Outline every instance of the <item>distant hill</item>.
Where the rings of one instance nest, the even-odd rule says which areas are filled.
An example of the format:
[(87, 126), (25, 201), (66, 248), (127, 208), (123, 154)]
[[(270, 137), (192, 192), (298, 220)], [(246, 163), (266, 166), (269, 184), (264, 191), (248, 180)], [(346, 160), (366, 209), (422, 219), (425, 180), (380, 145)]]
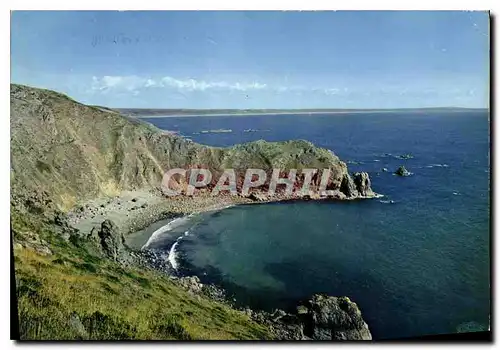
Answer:
[(131, 116), (143, 117), (152, 116), (167, 116), (202, 115), (215, 115), (268, 114), (292, 114), (325, 113), (349, 113), (372, 112), (419, 112), (440, 111), (459, 112), (481, 110), (485, 109), (464, 108), (458, 107), (443, 107), (421, 108), (380, 109), (293, 109), (166, 109), (144, 108), (117, 108), (97, 107), (108, 110), (114, 110), (123, 114)]

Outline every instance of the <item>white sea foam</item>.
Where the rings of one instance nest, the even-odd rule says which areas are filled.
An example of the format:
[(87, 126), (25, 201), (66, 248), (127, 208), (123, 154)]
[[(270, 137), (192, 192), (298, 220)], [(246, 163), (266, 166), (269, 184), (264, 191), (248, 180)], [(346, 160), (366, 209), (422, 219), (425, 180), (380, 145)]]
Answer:
[(180, 240), (179, 238), (171, 247), (168, 256), (168, 260), (171, 265), (174, 269), (176, 269), (178, 268), (177, 255), (176, 248)]
[(380, 198), (384, 197), (384, 195), (376, 193), (373, 194), (375, 195), (369, 196), (364, 196), (360, 195), (357, 197), (351, 198), (354, 199), (367, 199), (376, 198)]
[(179, 226), (187, 222), (192, 215), (181, 217), (180, 217), (173, 220), (164, 226), (161, 227), (155, 231), (153, 233), (148, 240), (142, 247), (141, 249), (144, 249), (148, 247), (152, 242), (156, 241), (159, 237), (165, 233), (170, 231)]
[(426, 168), (441, 167), (449, 167), (449, 165), (445, 164), (431, 164), (425, 167), (428, 167)]

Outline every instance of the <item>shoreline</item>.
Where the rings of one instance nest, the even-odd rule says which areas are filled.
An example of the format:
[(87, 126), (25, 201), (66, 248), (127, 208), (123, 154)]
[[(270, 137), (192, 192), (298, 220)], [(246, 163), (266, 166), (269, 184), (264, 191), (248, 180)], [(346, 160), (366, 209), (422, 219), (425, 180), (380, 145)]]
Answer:
[[(128, 191), (112, 198), (108, 197), (91, 200), (94, 206), (98, 204), (101, 211), (100, 216), (96, 219), (93, 213), (89, 219), (88, 214), (94, 212), (91, 208), (87, 208), (88, 203), (76, 208), (69, 214), (71, 225), (76, 228), (80, 226), (92, 230), (96, 225), (89, 224), (92, 220), (107, 220), (111, 216), (122, 219), (117, 225), (124, 241), (126, 255), (131, 258), (137, 265), (157, 272), (163, 275), (179, 287), (194, 295), (224, 304), (238, 312), (242, 312), (255, 322), (269, 328), (276, 339), (289, 340), (296, 339), (311, 340), (312, 334), (307, 336), (303, 333), (302, 316), (298, 311), (288, 313), (280, 309), (270, 312), (255, 308), (246, 303), (240, 303), (221, 286), (210, 282), (204, 283), (196, 273), (184, 271), (173, 263), (170, 255), (180, 238), (176, 237), (168, 252), (160, 252), (137, 245), (133, 247), (129, 245), (130, 238), (140, 230), (144, 230), (142, 239), (147, 243), (154, 233), (145, 231), (152, 225), (161, 220), (165, 220), (156, 230), (168, 225), (173, 221), (199, 213), (223, 210), (229, 207), (240, 205), (278, 203), (295, 201), (347, 201), (380, 198), (384, 196), (376, 193), (366, 196), (357, 195), (348, 198), (342, 193), (343, 197), (307, 197), (279, 194), (269, 197), (262, 197), (262, 193), (253, 193), (247, 197), (227, 195), (212, 196), (206, 192), (196, 197), (181, 196), (168, 198), (159, 196), (157, 192), (151, 189)], [(361, 339), (372, 339), (368, 326), (357, 311), (350, 317), (359, 317), (364, 334)], [(315, 294), (310, 298), (329, 298), (330, 302), (336, 303), (343, 298), (350, 301), (347, 297), (322, 296)], [(123, 220), (123, 213), (128, 211), (128, 220)], [(303, 304), (304, 300), (297, 300), (297, 307)], [(116, 205), (124, 200), (128, 200), (125, 205)], [(293, 320), (294, 327), (290, 328), (289, 320)], [(354, 310), (359, 310), (357, 305), (353, 303)], [(135, 209), (131, 209), (129, 205), (135, 205)], [(336, 312), (336, 308), (327, 312)], [(165, 230), (166, 235), (171, 230)], [(80, 234), (90, 234), (81, 231)], [(84, 212), (80, 211), (83, 206)], [(164, 231), (158, 234), (163, 235)]]
[[(221, 204), (202, 208), (192, 212), (186, 212), (182, 215), (177, 216), (164, 221), (161, 226), (149, 231), (148, 235), (142, 238), (146, 240), (145, 245), (133, 247), (127, 245), (132, 252), (146, 254), (153, 254), (158, 257), (163, 256), (159, 263), (154, 260), (146, 263), (150, 268), (164, 274), (174, 283), (192, 293), (226, 305), (235, 311), (242, 312), (255, 322), (270, 328), (275, 337), (282, 340), (314, 340), (297, 329), (300, 325), (301, 315), (298, 310), (304, 303), (306, 299), (298, 299), (291, 303), (289, 307), (283, 309), (275, 308), (268, 310), (258, 308), (246, 302), (239, 303), (235, 296), (228, 293), (226, 289), (215, 282), (206, 279), (195, 271), (183, 269), (181, 262), (175, 258), (175, 249), (184, 235), (172, 236), (172, 243), (169, 248), (161, 251), (149, 249), (147, 245), (156, 232), (178, 220), (189, 219), (194, 215), (214, 211), (219, 211), (236, 206), (259, 204), (265, 204), (304, 201), (323, 201), (327, 200), (344, 201), (381, 198), (385, 196), (374, 192), (374, 196), (362, 196), (342, 200), (326, 197), (310, 199), (283, 197), (275, 197), (266, 201), (246, 201), (227, 205)], [(310, 298), (329, 298), (334, 301), (342, 297), (351, 302), (349, 298), (344, 296), (340, 297), (327, 296), (320, 294), (313, 294)], [(363, 339), (373, 339), (367, 323), (359, 316), (367, 333)], [(158, 237), (171, 232), (175, 227), (159, 232)], [(151, 223), (142, 230), (147, 230), (158, 221)], [(359, 310), (358, 306), (353, 303), (356, 309)]]
[(84, 235), (89, 235), (93, 228), (100, 225), (104, 220), (108, 219), (114, 222), (123, 234), (125, 240), (130, 242), (139, 237), (133, 237), (157, 222), (165, 220), (171, 221), (177, 218), (190, 215), (222, 210), (226, 208), (239, 205), (276, 203), (280, 202), (309, 201), (347, 201), (380, 198), (385, 196), (375, 193), (371, 196), (359, 196), (351, 198), (347, 198), (340, 193), (338, 197), (319, 197), (308, 198), (300, 196), (278, 194), (267, 198), (260, 193), (246, 197), (234, 196), (229, 194), (213, 196), (208, 193), (202, 193), (193, 197), (182, 196), (168, 197), (161, 196), (152, 188), (132, 191), (125, 191), (116, 196), (98, 198), (79, 204), (67, 213), (70, 224)]

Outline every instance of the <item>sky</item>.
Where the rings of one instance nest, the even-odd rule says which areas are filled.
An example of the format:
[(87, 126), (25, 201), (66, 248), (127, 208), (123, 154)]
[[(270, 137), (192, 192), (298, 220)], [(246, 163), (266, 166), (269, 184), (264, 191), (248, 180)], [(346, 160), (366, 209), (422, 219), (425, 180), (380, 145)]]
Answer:
[(489, 16), (487, 12), (429, 11), (324, 11), (320, 12), (264, 11), (258, 12), (194, 11), (190, 12), (158, 11), (64, 11), (14, 11), (11, 15), (11, 82), (56, 90), (84, 103), (112, 107), (161, 108), (410, 108), (449, 106), (483, 108), (489, 107)]

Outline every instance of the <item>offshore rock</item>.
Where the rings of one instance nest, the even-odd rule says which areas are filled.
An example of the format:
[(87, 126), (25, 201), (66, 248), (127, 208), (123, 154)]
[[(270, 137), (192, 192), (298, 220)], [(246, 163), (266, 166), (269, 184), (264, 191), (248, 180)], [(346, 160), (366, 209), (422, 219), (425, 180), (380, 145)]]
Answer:
[(410, 176), (411, 174), (404, 166), (401, 166), (396, 170), (395, 174), (401, 176)]

